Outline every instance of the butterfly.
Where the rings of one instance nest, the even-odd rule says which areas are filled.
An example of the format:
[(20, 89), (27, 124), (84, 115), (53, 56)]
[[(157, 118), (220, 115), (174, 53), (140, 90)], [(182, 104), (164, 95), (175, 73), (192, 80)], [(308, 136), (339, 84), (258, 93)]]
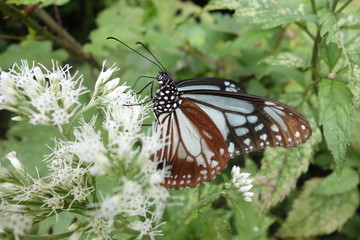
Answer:
[(239, 155), (259, 150), (266, 147), (277, 147), (288, 148), (297, 146), (308, 140), (311, 136), (311, 128), (304, 116), (286, 104), (267, 98), (249, 94), (242, 90), (239, 84), (231, 80), (219, 78), (191, 78), (174, 82), (167, 73), (160, 61), (141, 43), (157, 62), (154, 62), (119, 40), (123, 44), (159, 67), (160, 71), (156, 79), (158, 83), (158, 88), (155, 95), (150, 99), (153, 103), (153, 111), (157, 120), (156, 128), (160, 133), (160, 137), (166, 145), (153, 156), (153, 161), (160, 161), (159, 168), (169, 167), (170, 174), (165, 179), (162, 185), (168, 188), (175, 189), (186, 187), (195, 187), (202, 183), (211, 181), (224, 170), (230, 158)]

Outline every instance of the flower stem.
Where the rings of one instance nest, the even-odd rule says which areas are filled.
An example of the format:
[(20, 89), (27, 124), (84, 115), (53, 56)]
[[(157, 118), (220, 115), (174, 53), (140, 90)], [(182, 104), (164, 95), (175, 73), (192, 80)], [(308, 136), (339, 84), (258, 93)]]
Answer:
[(89, 110), (93, 107), (96, 106), (96, 101), (95, 103), (94, 98), (92, 98), (89, 103), (78, 112), (76, 114), (73, 118), (72, 120), (63, 134), (66, 139), (69, 139), (70, 137), (70, 133), (71, 133), (75, 123), (81, 116), (83, 114)]
[(205, 198), (201, 200), (189, 210), (187, 214), (186, 214), (183, 222), (184, 222), (190, 217), (193, 212), (202, 206), (206, 204), (210, 201), (220, 196), (221, 195), (225, 194), (227, 190), (223, 190), (223, 191), (215, 193), (216, 194), (210, 195), (211, 196)]

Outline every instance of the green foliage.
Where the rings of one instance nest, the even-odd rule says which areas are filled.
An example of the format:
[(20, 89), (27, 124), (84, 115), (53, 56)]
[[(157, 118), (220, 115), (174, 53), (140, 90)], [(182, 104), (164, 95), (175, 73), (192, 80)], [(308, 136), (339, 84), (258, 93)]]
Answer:
[(336, 64), (341, 56), (341, 49), (336, 43), (332, 42), (328, 43), (323, 43), (320, 47), (321, 54), (323, 59), (328, 66), (329, 68), (329, 72), (331, 72), (334, 68)]
[[(88, 76), (96, 76), (102, 61), (107, 58), (107, 67), (115, 63), (121, 68), (119, 75), (122, 82), (132, 86), (139, 76), (156, 76), (159, 69), (151, 63), (119, 43), (105, 39), (110, 36), (116, 37), (144, 55), (150, 56), (142, 47), (134, 44), (138, 41), (144, 42), (165, 67), (174, 80), (197, 77), (220, 77), (236, 80), (250, 93), (277, 99), (293, 107), (303, 114), (312, 126), (312, 137), (301, 146), (290, 149), (267, 149), (263, 152), (251, 154), (240, 160), (243, 171), (251, 171), (257, 185), (255, 199), (252, 203), (244, 202), (239, 194), (224, 192), (222, 184), (230, 179), (228, 169), (212, 183), (202, 185), (195, 189), (171, 190), (175, 204), (170, 201), (163, 218), (166, 223), (158, 228), (164, 231), (163, 239), (291, 239), (354, 239), (359, 236), (359, 204), (360, 134), (360, 114), (357, 108), (360, 104), (360, 3), (355, 1), (340, 0), (336, 1), (272, 0), (241, 1), (237, 0), (211, 0), (202, 7), (198, 5), (198, 1), (152, 0), (103, 1), (100, 9), (88, 9), (81, 27), (89, 35), (86, 41), (75, 44), (66, 35), (62, 35), (48, 22), (35, 13), (21, 14), (22, 5), (41, 3), (38, 7), (50, 14), (57, 7), (61, 18), (68, 9), (83, 8), (85, 4), (67, 0), (55, 1), (10, 0), (5, 2), (0, 0), (0, 11), (3, 15), (0, 44), (0, 69), (7, 69), (22, 59), (40, 62), (46, 66), (51, 66), (51, 60), (74, 62)], [(52, 145), (50, 139), (56, 131), (47, 127), (35, 127), (22, 123), (12, 123), (0, 141), (1, 161), (7, 152), (15, 149), (30, 171), (37, 159), (49, 152), (45, 144)], [(80, 29), (55, 21), (58, 27), (62, 26), (70, 35)], [(36, 30), (33, 24), (26, 23), (20, 16), (35, 22), (40, 28), (49, 32), (50, 36)], [(152, 79), (141, 78), (133, 89), (140, 90)], [(44, 233), (53, 220), (40, 226), (38, 233)], [(13, 14), (5, 6), (11, 6), (18, 10), (20, 15)], [(106, 185), (108, 180), (100, 179), (99, 185)], [(93, 87), (94, 78), (84, 85)], [(41, 175), (45, 167), (38, 163)], [(141, 95), (148, 96), (150, 90), (145, 90)], [(127, 232), (127, 239), (136, 235)], [(18, 30), (22, 22), (26, 27)]]
[(342, 170), (343, 177), (339, 178), (338, 177), (335, 172), (334, 172), (322, 180), (320, 184), (319, 184), (314, 188), (313, 193), (319, 195), (327, 195), (329, 196), (333, 194), (340, 194), (351, 190), (356, 188), (356, 187), (359, 183), (359, 177), (358, 172), (355, 171), (350, 168), (346, 168)]
[(242, 1), (226, 0), (212, 0), (208, 7), (210, 10), (227, 9), (235, 10), (235, 17), (248, 21), (253, 24), (257, 25), (264, 29), (268, 29), (288, 24), (289, 23), (306, 21), (317, 22), (317, 17), (309, 11), (309, 6), (307, 6), (301, 1), (282, 1), (276, 2), (268, 0)]
[(337, 171), (340, 173), (343, 166), (343, 161), (346, 153), (346, 149), (349, 142), (351, 134), (350, 129), (350, 124), (352, 113), (352, 95), (345, 83), (335, 80), (325, 80), (320, 81), (319, 88), (320, 88), (319, 93), (319, 121), (324, 127), (324, 135), (330, 150), (334, 157), (336, 163)]
[[(331, 233), (343, 225), (354, 213), (359, 204), (359, 195), (357, 189), (353, 188), (345, 192), (331, 194), (330, 196), (326, 194), (319, 194), (313, 190), (318, 188), (317, 187), (322, 184), (324, 180), (314, 178), (305, 183), (303, 191), (293, 203), (292, 209), (289, 213), (288, 217), (279, 230), (279, 234), (283, 237), (308, 238), (313, 236), (327, 234)], [(336, 206), (336, 211), (333, 207)]]
[[(266, 211), (271, 207), (277, 204), (285, 198), (296, 185), (297, 180), (302, 173), (307, 171), (309, 165), (315, 153), (315, 148), (321, 141), (321, 134), (320, 130), (317, 126), (314, 115), (309, 105), (304, 104), (299, 108), (309, 122), (312, 128), (312, 138), (304, 144), (297, 148), (289, 149), (267, 149), (264, 154), (260, 171), (256, 174), (258, 174), (259, 183), (262, 185), (261, 190), (262, 205), (261, 207), (262, 211)], [(301, 95), (290, 96), (286, 96), (288, 100), (287, 102), (291, 102), (298, 106), (301, 101)]]
[(300, 68), (304, 68), (308, 67), (307, 62), (303, 59), (297, 55), (293, 53), (287, 52), (282, 52), (274, 56), (271, 56), (267, 57), (261, 61), (261, 63), (265, 63), (271, 65), (277, 65), (291, 67)]
[(5, 70), (11, 67), (15, 63), (20, 63), (20, 60), (26, 59), (30, 62), (34, 61), (37, 62), (42, 62), (46, 67), (50, 67), (52, 65), (51, 60), (53, 60), (61, 62), (65, 61), (68, 57), (68, 53), (61, 49), (54, 51), (52, 45), (51, 41), (36, 41), (32, 39), (22, 41), (20, 44), (13, 44), (9, 46), (6, 50), (0, 54), (1, 62), (1, 68)]

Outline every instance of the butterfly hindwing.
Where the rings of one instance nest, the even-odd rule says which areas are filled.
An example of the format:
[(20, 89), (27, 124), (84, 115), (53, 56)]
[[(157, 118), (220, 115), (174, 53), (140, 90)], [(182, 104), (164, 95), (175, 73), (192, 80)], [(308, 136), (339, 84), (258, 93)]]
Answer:
[(167, 165), (171, 165), (171, 175), (165, 179), (164, 185), (168, 188), (194, 187), (203, 182), (208, 182), (224, 170), (230, 157), (227, 148), (227, 144), (215, 124), (205, 112), (194, 103), (187, 99), (181, 99), (181, 107), (177, 109), (172, 113), (167, 115), (163, 114), (159, 116), (159, 124), (158, 126), (163, 134), (162, 138), (165, 138), (166, 145), (158, 154), (157, 159), (161, 161), (166, 160)]

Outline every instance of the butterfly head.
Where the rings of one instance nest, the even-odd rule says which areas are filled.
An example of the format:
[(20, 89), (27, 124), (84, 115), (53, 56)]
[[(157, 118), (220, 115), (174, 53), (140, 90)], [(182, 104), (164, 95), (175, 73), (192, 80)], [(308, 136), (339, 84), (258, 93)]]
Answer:
[(165, 85), (170, 82), (172, 82), (171, 78), (169, 76), (166, 72), (159, 72), (159, 75), (157, 76), (157, 80), (160, 86), (161, 85)]

